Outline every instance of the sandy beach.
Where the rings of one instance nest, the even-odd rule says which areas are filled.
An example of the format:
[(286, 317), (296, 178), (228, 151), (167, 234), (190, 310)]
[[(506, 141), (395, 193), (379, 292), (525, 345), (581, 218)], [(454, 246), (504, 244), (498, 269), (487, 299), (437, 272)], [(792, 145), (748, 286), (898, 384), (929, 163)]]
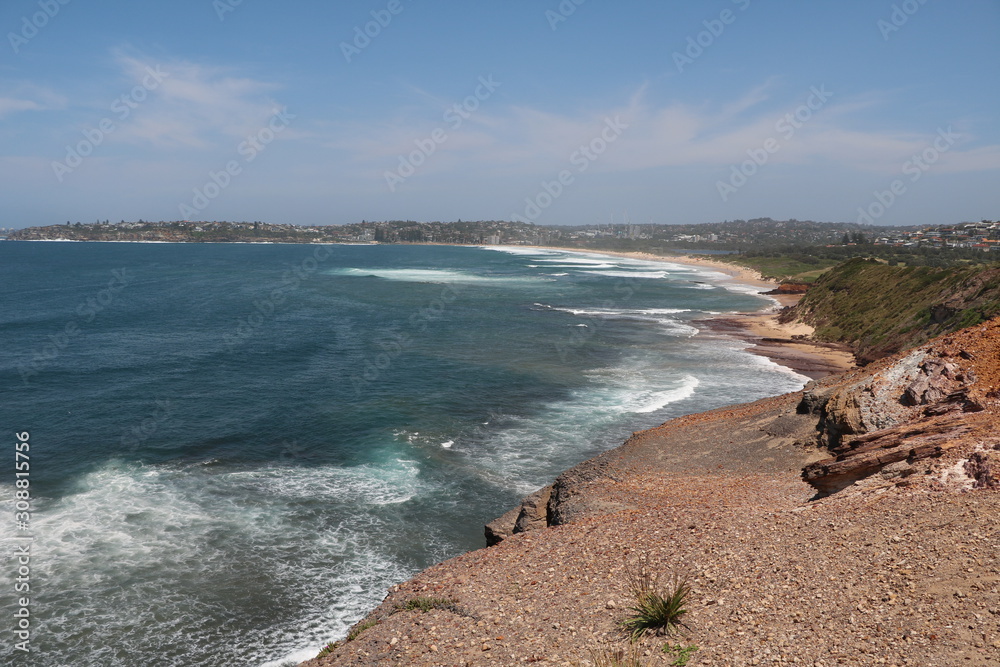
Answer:
[[(801, 298), (801, 294), (768, 294), (779, 306), (768, 306), (756, 312), (730, 314), (696, 321), (695, 323), (715, 334), (735, 337), (754, 343), (751, 351), (813, 379), (817, 379), (856, 367), (855, 357), (846, 346), (812, 340), (813, 328), (805, 323), (782, 323), (778, 321), (779, 307), (794, 306)], [(780, 283), (764, 278), (758, 271), (729, 263), (692, 255), (663, 256), (650, 253), (539, 247), (572, 252), (586, 252), (649, 261), (689, 265), (726, 274), (736, 282), (761, 288), (763, 292), (775, 289)]]

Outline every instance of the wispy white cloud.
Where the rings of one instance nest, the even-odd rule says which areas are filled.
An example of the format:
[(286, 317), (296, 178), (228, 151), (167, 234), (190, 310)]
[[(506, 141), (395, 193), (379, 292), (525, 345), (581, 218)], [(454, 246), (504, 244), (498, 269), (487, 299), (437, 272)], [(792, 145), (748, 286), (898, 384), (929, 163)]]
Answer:
[(19, 112), (30, 111), (43, 111), (63, 108), (66, 103), (66, 99), (50, 90), (30, 83), (19, 83), (11, 85), (7, 95), (0, 96), (0, 118)]
[(5, 97), (0, 97), (0, 118), (10, 114), (22, 111), (35, 110), (40, 110), (45, 107), (32, 100), (20, 99)]
[[(276, 84), (235, 75), (227, 69), (185, 61), (160, 62), (149, 58), (117, 52), (115, 60), (127, 80), (140, 87), (150, 86), (147, 98), (137, 103), (134, 111), (116, 134), (116, 139), (161, 148), (208, 147), (223, 139), (227, 141), (258, 131), (281, 106), (271, 95), (281, 87)], [(128, 101), (133, 88), (121, 92)]]
[[(769, 138), (781, 147), (767, 159), (770, 164), (834, 164), (859, 172), (897, 174), (903, 161), (931, 146), (936, 136), (936, 127), (926, 131), (863, 129), (874, 117), (871, 112), (892, 103), (884, 94), (865, 94), (848, 97), (835, 94), (791, 123), (783, 119), (801, 109), (811, 91), (783, 98), (776, 91), (776, 80), (769, 80), (726, 101), (696, 105), (680, 102), (658, 105), (648, 102), (648, 90), (642, 86), (625, 103), (573, 113), (558, 113), (525, 106), (491, 107), (489, 100), (443, 143), (421, 171), (429, 174), (451, 167), (492, 173), (543, 173), (566, 163), (573, 151), (599, 137), (606, 119), (619, 117), (629, 128), (592, 166), (594, 172), (620, 172), (665, 167), (714, 167), (724, 170), (747, 159), (747, 150), (760, 149)], [(399, 115), (386, 122), (351, 126), (326, 144), (346, 151), (360, 168), (375, 170), (395, 168), (399, 156), (415, 150), (415, 140), (425, 139), (435, 126), (424, 109), (422, 119)], [(959, 145), (950, 148), (941, 164), (942, 171), (999, 169), (1000, 146), (980, 146), (967, 134)], [(422, 99), (434, 99), (421, 91)]]

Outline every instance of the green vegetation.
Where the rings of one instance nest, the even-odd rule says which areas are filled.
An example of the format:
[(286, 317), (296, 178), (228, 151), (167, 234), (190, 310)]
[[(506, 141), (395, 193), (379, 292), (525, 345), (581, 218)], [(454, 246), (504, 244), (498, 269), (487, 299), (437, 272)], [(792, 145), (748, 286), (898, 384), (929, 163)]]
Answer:
[(530, 224), (501, 221), (456, 222), (452, 223), (402, 221), (366, 222), (344, 225), (301, 226), (281, 223), (212, 221), (208, 222), (174, 221), (153, 222), (140, 220), (136, 222), (123, 221), (113, 224), (106, 222), (68, 225), (54, 225), (16, 230), (8, 235), (9, 240), (67, 239), (85, 241), (157, 241), (202, 243), (209, 242), (302, 243), (376, 242), (383, 243), (452, 243), (456, 244), (515, 243), (540, 243), (549, 241), (549, 234)]
[(738, 255), (723, 256), (719, 258), (752, 265), (751, 262), (791, 258), (807, 264), (829, 262), (828, 266), (858, 257), (878, 259), (891, 265), (945, 267), (996, 264), (997, 256), (977, 248), (962, 247), (902, 246), (869, 244), (859, 245), (792, 245), (760, 246), (745, 250)]
[(358, 637), (364, 631), (378, 624), (378, 620), (374, 619), (368, 619), (353, 627), (346, 637), (345, 641), (352, 641)]
[(354, 640), (366, 630), (377, 625), (379, 621), (376, 619), (368, 619), (354, 626), (343, 641), (338, 641), (330, 643), (320, 651), (316, 657), (319, 658), (332, 654), (334, 650), (346, 643)]
[(751, 268), (759, 272), (762, 276), (784, 282), (799, 283), (812, 283), (825, 271), (839, 263), (836, 259), (821, 259), (812, 255), (803, 253), (797, 253), (789, 255), (752, 255), (747, 254), (718, 256), (712, 256), (713, 259)]
[(685, 604), (691, 589), (686, 580), (675, 575), (670, 578), (665, 586), (660, 584), (659, 575), (650, 566), (647, 558), (642, 556), (634, 570), (626, 568), (626, 576), (630, 592), (637, 603), (629, 609), (636, 613), (620, 623), (622, 627), (634, 642), (648, 632), (659, 634), (668, 634), (676, 630), (686, 613)]
[(1000, 269), (971, 266), (948, 268), (890, 266), (872, 259), (856, 258), (843, 263), (823, 274), (797, 305), (782, 315), (784, 321), (801, 320), (815, 327), (817, 339), (849, 343), (862, 363), (922, 344), (932, 337), (979, 323), (1000, 313)]
[(405, 603), (396, 605), (396, 611), (411, 611), (418, 610), (425, 613), (435, 609), (439, 609), (446, 610), (458, 613), (458, 611), (455, 600), (444, 598), (438, 598), (422, 596), (418, 596), (409, 600)]
[(674, 660), (670, 663), (672, 667), (685, 667), (690, 659), (693, 653), (699, 649), (696, 645), (683, 646), (679, 644), (675, 645), (667, 643), (663, 646), (662, 651), (669, 656), (674, 656)]

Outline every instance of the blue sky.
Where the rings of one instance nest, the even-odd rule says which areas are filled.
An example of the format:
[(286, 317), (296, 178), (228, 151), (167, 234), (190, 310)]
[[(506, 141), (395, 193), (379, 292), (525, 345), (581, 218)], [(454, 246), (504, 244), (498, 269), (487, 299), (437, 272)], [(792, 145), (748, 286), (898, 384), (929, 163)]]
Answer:
[(1000, 217), (1000, 0), (864, 0), (653, 2), (580, 0), (275, 2), (264, 0), (103, 0), (7, 0), (0, 9), (0, 228), (99, 220), (257, 220), (303, 224), (338, 224), (369, 220), (525, 219), (542, 225), (622, 222), (692, 223), (761, 216), (851, 222), (865, 216), (879, 224), (935, 224)]

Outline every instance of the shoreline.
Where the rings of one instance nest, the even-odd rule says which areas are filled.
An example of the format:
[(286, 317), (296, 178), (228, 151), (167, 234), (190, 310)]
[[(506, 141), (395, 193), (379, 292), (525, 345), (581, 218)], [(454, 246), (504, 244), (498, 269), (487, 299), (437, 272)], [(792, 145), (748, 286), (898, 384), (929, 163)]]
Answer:
[[(557, 665), (620, 664), (622, 655), (636, 655), (635, 664), (677, 664), (677, 649), (692, 653), (692, 665), (939, 665), (946, 667), (997, 665), (1000, 636), (987, 612), (1000, 608), (995, 579), (995, 520), (1000, 504), (995, 482), (975, 487), (967, 462), (987, 458), (1000, 466), (1000, 453), (982, 447), (995, 431), (999, 401), (988, 401), (1000, 342), (999, 318), (819, 384), (816, 388), (684, 416), (634, 434), (622, 444), (568, 470), (505, 516), (515, 524), (500, 543), (444, 561), (389, 589), (386, 600), (353, 628), (352, 635), (301, 667), (349, 667), (542, 664)], [(637, 610), (636, 570), (666, 589), (679, 580), (689, 584), (683, 602), (688, 617), (668, 636), (628, 636), (621, 624)], [(912, 361), (915, 354), (938, 359), (962, 380), (957, 393), (983, 402), (978, 412), (947, 416), (953, 393), (900, 410), (898, 398), (917, 375), (929, 379)], [(845, 461), (831, 448), (828, 409), (839, 415), (858, 414), (862, 400), (878, 415), (895, 414), (892, 426), (859, 420), (862, 447), (847, 454), (863, 475), (828, 469)], [(880, 448), (875, 463), (865, 445), (874, 440)], [(817, 470), (831, 486), (815, 484)], [(937, 449), (918, 446), (934, 437)], [(890, 449), (906, 458), (887, 458)]]
[[(795, 304), (801, 295), (767, 295), (772, 302), (753, 312), (731, 313), (693, 321), (703, 335), (733, 338), (750, 343), (746, 351), (763, 356), (782, 366), (811, 379), (818, 379), (853, 367), (853, 357), (847, 353), (831, 350), (823, 344), (794, 339), (790, 337), (812, 334), (812, 329), (806, 325), (784, 325), (777, 321), (778, 308)], [(778, 282), (765, 280), (754, 270), (692, 257), (664, 257), (647, 253), (609, 252), (594, 252), (579, 249), (544, 247), (533, 248), (563, 252), (618, 257), (663, 263), (684, 264), (724, 274), (736, 282), (766, 291), (775, 288)], [(440, 584), (428, 586), (418, 583), (423, 578), (449, 567), (448, 563), (460, 563), (468, 559), (478, 562), (484, 552), (500, 553), (501, 543), (474, 550), (424, 569), (412, 578), (388, 588), (387, 603), (391, 607), (398, 598), (439, 595)], [(702, 457), (695, 457), (697, 466), (707, 466), (714, 471), (725, 466), (739, 469), (742, 465), (724, 457)], [(593, 461), (619, 456), (625, 443), (560, 473), (559, 479)], [(493, 522), (515, 524), (523, 508), (518, 506), (495, 518)], [(782, 501), (789, 495), (799, 502), (804, 499), (799, 481), (789, 484), (792, 490), (783, 490), (779, 495)], [(462, 566), (462, 574), (456, 583), (464, 590), (468, 577), (476, 577), (472, 569)], [(668, 427), (669, 423), (634, 433), (633, 439)], [(397, 635), (396, 641), (389, 637), (381, 645), (392, 647), (404, 644)], [(534, 502), (543, 514), (549, 501), (547, 496)], [(320, 657), (301, 664), (311, 666), (325, 663)], [(831, 359), (846, 355), (851, 361), (837, 363)], [(673, 484), (682, 486), (688, 483), (677, 477)], [(682, 474), (684, 478), (692, 474), (699, 474), (693, 470)], [(733, 410), (731, 406), (718, 409), (722, 412)], [(763, 401), (779, 400), (778, 396), (763, 399)], [(774, 468), (769, 474), (776, 474), (779, 468)], [(435, 645), (431, 650), (435, 654), (439, 648)], [(512, 547), (513, 541), (502, 548)], [(479, 648), (480, 653), (491, 649)], [(742, 455), (729, 458), (740, 459)], [(762, 453), (760, 459), (768, 458)]]
[[(691, 324), (704, 326), (706, 333), (739, 339), (751, 343), (747, 351), (764, 357), (813, 380), (853, 369), (858, 365), (848, 346), (812, 340), (814, 328), (804, 323), (785, 324), (778, 321), (780, 308), (796, 305), (801, 298), (802, 294), (766, 294), (775, 304), (757, 311), (726, 314), (694, 320)], [(724, 273), (737, 282), (771, 291), (779, 285), (778, 281), (767, 279), (753, 269), (705, 258), (688, 255), (665, 256), (642, 252), (614, 251), (592, 251), (575, 248), (542, 246), (517, 246), (535, 248), (603, 255), (648, 261), (686, 265)]]
[[(811, 392), (798, 391), (681, 417), (634, 434), (622, 444), (568, 470), (498, 520), (518, 528), (494, 545), (444, 561), (389, 589), (385, 602), (354, 626), (351, 636), (301, 667), (373, 667), (390, 663), (432, 667), (444, 664), (588, 664), (610, 660), (629, 641), (620, 624), (634, 606), (632, 566), (690, 582), (689, 621), (670, 638), (646, 636), (627, 644), (646, 657), (662, 653), (673, 643), (693, 649), (695, 664), (817, 663), (882, 664), (994, 665), (1000, 641), (979, 611), (996, 607), (996, 589), (972, 581), (989, 580), (991, 519), (1000, 497), (992, 492), (943, 494), (938, 481), (961, 465), (983, 438), (979, 433), (962, 439), (953, 452), (930, 454), (909, 476), (887, 466), (851, 488), (820, 499), (802, 477), (803, 469), (833, 460), (817, 440), (827, 401), (834, 390), (848, 393), (848, 407), (876, 381), (908, 385), (907, 355), (896, 358), (822, 383)], [(986, 339), (977, 330), (959, 342), (941, 341), (941, 355), (975, 377), (993, 356), (974, 342)], [(767, 311), (713, 317), (767, 343)], [(920, 407), (915, 418), (901, 423), (908, 437), (937, 434)], [(830, 348), (790, 337), (807, 335), (801, 325), (776, 325), (790, 344)], [(879, 401), (895, 408), (899, 388), (883, 392)], [(649, 664), (665, 664), (672, 658), (649, 658)], [(946, 619), (928, 610), (948, 608)]]

